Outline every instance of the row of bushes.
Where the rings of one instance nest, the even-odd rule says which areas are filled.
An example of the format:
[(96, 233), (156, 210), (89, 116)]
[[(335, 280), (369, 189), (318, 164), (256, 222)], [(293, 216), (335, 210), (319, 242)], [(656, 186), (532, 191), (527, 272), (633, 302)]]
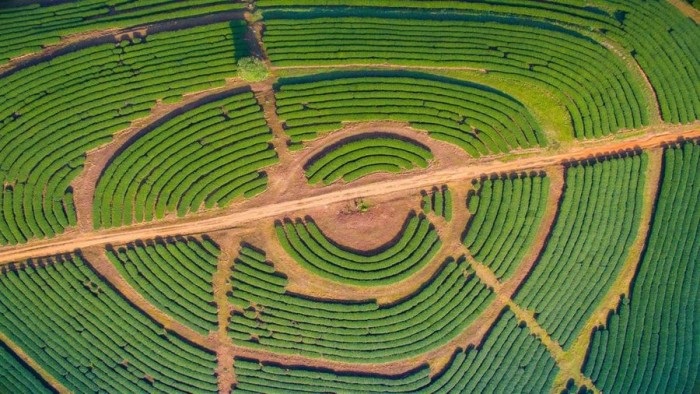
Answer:
[(433, 212), (435, 215), (444, 217), (446, 221), (450, 222), (453, 214), (453, 202), (451, 193), (449, 189), (445, 184), (439, 188), (434, 186), (430, 191), (421, 191), (422, 198), (421, 205), (422, 210), (426, 213)]
[[(114, 133), (128, 126), (132, 120), (147, 115), (157, 99), (178, 96), (185, 92), (202, 89), (221, 84), (226, 76), (234, 75), (235, 69), (230, 24), (223, 23), (179, 31), (151, 35), (146, 42), (134, 43), (106, 44), (80, 50), (32, 65), (0, 79), (3, 100), (0, 105), (0, 178), (5, 186), (3, 193), (3, 204), (14, 205), (15, 209), (4, 211), (0, 223), (0, 243), (15, 243), (56, 234), (75, 222), (72, 194), (69, 184), (82, 169), (86, 151), (108, 142)], [(208, 39), (218, 31), (219, 41), (214, 44)], [(206, 46), (198, 42), (200, 38), (206, 41)]]
[(234, 362), (237, 380), (234, 393), (296, 393), (319, 392), (349, 393), (360, 392), (424, 393), (519, 392), (545, 392), (549, 390), (558, 371), (556, 363), (547, 350), (517, 319), (511, 311), (505, 310), (486, 337), (484, 343), (477, 349), (471, 347), (465, 351), (458, 350), (442, 372), (430, 378), (430, 369), (426, 366), (400, 376), (353, 374), (295, 366), (275, 365), (237, 358)]
[(153, 2), (146, 2), (135, 0), (119, 0), (115, 1), (99, 0), (82, 0), (84, 1), (53, 4), (35, 4), (17, 7), (4, 6), (0, 18), (0, 33), (5, 38), (0, 44), (0, 63), (4, 63), (8, 59), (29, 53), (39, 51), (45, 46), (58, 43), (63, 36), (94, 30), (129, 27), (167, 20), (206, 15), (214, 13), (244, 9), (244, 4), (218, 0), (173, 0)]
[(640, 223), (644, 190), (647, 156), (642, 154), (590, 163), (578, 163), (566, 170), (565, 191), (557, 213), (557, 218), (550, 232), (544, 249), (533, 270), (515, 297), (515, 301), (536, 314), (538, 321), (565, 350), (569, 348), (616, 278), (628, 256), (630, 247), (636, 238)]
[(493, 292), (478, 281), (470, 266), (463, 260), (448, 260), (431, 281), (415, 293), (395, 304), (380, 306), (373, 302), (349, 303), (316, 300), (285, 292), (286, 281), (265, 260), (265, 255), (245, 245), (234, 263), (231, 280), (234, 287), (229, 300), (244, 311), (234, 312), (229, 327), (229, 332), (235, 343), (242, 346), (285, 354), (289, 353), (357, 363), (373, 363), (402, 359), (421, 354), (448, 342), (470, 325), (493, 300)]
[(293, 145), (315, 138), (319, 133), (336, 130), (346, 121), (396, 120), (409, 122), (416, 128), (427, 130), (432, 137), (456, 144), (474, 156), (496, 152), (506, 152), (511, 149), (546, 144), (544, 136), (528, 111), (515, 99), (488, 87), (452, 79), (434, 77), (426, 74), (393, 72), (374, 72), (348, 76), (331, 73), (317, 76), (316, 81), (294, 80), (285, 80), (278, 85), (276, 94), (279, 116), (284, 123)]
[(382, 285), (397, 282), (410, 276), (431, 261), (442, 245), (436, 230), (425, 217), (410, 213), (399, 236), (388, 244), (371, 251), (354, 251), (337, 244), (322, 233), (315, 223), (310, 219), (293, 222), (288, 219), (275, 225), (279, 241), (287, 253), (302, 266), (315, 274), (340, 282), (364, 286)]
[(510, 277), (531, 245), (537, 233), (541, 219), (545, 210), (549, 189), (549, 178), (542, 176), (519, 175), (515, 178), (509, 177), (483, 180), (476, 184), (474, 192), (470, 193), (467, 203), (471, 216), (465, 232), (463, 242), (474, 258), (488, 266), (499, 279), (506, 279)]
[(307, 19), (266, 19), (265, 46), (273, 63), (280, 66), (318, 64), (322, 65), (347, 63), (417, 65), (472, 67), (521, 79), (526, 83), (535, 83), (543, 85), (560, 96), (570, 115), (575, 135), (580, 138), (600, 137), (621, 129), (637, 128), (648, 123), (648, 111), (641, 85), (619, 59), (602, 45), (575, 31), (548, 24), (531, 24), (517, 18), (494, 18), (486, 22), (463, 17), (464, 21), (361, 17), (330, 17)]
[(267, 175), (259, 170), (278, 161), (277, 155), (270, 143), (272, 135), (266, 123), (260, 107), (251, 92), (244, 92), (206, 103), (173, 118), (139, 136), (111, 162), (102, 175), (97, 186), (93, 208), (93, 220), (96, 228), (116, 226), (162, 218), (169, 212), (176, 212), (180, 216), (204, 208), (223, 207), (239, 196), (250, 197), (264, 190), (267, 185)]
[(152, 391), (177, 392), (216, 392), (218, 387), (215, 374), (216, 356), (168, 332), (128, 302), (86, 265), (78, 255), (30, 261), (25, 268), (7, 271), (0, 276), (0, 331), (14, 342), (71, 392), (133, 392)]
[(160, 239), (131, 243), (117, 249), (107, 249), (107, 256), (127, 281), (157, 307), (174, 318), (205, 335), (216, 329), (218, 324), (217, 311), (213, 293), (213, 275), (216, 270), (219, 252), (218, 247), (211, 241), (207, 239), (198, 240), (191, 237), (186, 239)]
[(662, 181), (646, 247), (629, 296), (621, 300), (619, 310), (609, 316), (606, 327), (597, 329), (593, 334), (588, 355), (583, 370), (602, 391), (613, 393), (638, 392), (691, 392), (697, 387), (699, 354), (696, 350), (698, 335), (698, 309), (697, 302), (700, 298), (700, 283), (698, 271), (700, 259), (700, 145), (687, 142), (684, 146), (667, 149), (664, 154), (664, 167)]
[(358, 136), (348, 140), (344, 140), (311, 159), (305, 168), (307, 180), (312, 184), (322, 182), (326, 185), (330, 184), (341, 178), (347, 182), (354, 180), (386, 167), (390, 167), (392, 173), (410, 169), (415, 167), (426, 168), (433, 155), (428, 148), (412, 140), (386, 135), (384, 136)]
[(0, 365), (2, 365), (2, 369), (0, 369), (0, 391), (8, 393), (29, 393), (48, 394), (53, 393), (51, 389), (39, 376), (8, 348), (4, 344), (0, 343)]

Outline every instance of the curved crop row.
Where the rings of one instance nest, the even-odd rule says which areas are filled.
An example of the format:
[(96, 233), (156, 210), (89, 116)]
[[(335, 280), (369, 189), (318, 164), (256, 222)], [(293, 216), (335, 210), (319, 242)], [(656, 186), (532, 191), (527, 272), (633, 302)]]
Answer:
[(636, 277), (632, 286), (630, 298), (623, 298), (618, 311), (609, 317), (606, 328), (597, 329), (593, 334), (589, 352), (583, 370), (602, 391), (611, 393), (650, 392), (683, 393), (696, 391), (700, 368), (700, 354), (698, 350), (698, 339), (700, 291), (700, 183), (700, 145), (687, 143), (681, 148), (670, 148), (665, 151), (663, 178), (646, 248)]
[(97, 185), (93, 207), (93, 219), (95, 227), (110, 227), (163, 218), (167, 212), (176, 212), (180, 216), (197, 211), (203, 205), (207, 208), (227, 206), (234, 198), (241, 196), (250, 197), (263, 191), (267, 186), (267, 176), (261, 169), (278, 161), (277, 155), (270, 142), (272, 135), (266, 123), (261, 109), (252, 92), (245, 92), (207, 103), (173, 118), (135, 139), (126, 149), (119, 153), (104, 171)]
[(431, 261), (440, 248), (442, 243), (434, 227), (425, 217), (412, 213), (406, 220), (399, 238), (373, 251), (355, 251), (337, 244), (323, 234), (314, 222), (309, 218), (305, 221), (298, 219), (295, 223), (288, 219), (275, 225), (279, 241), (287, 253), (303, 267), (313, 273), (339, 282), (365, 286), (383, 285), (397, 282), (410, 276)]
[(0, 181), (4, 185), (0, 223), (0, 244), (24, 242), (28, 239), (55, 235), (76, 222), (70, 183), (83, 168), (86, 152), (111, 140), (112, 134), (128, 126), (132, 120), (148, 115), (157, 98), (178, 97), (183, 93), (209, 88), (222, 82), (236, 71), (231, 26), (226, 23), (150, 35), (145, 42), (118, 45), (106, 44), (84, 49), (24, 68), (0, 80), (3, 99), (0, 103)]
[(0, 19), (0, 35), (4, 38), (0, 43), (0, 63), (14, 57), (33, 52), (40, 51), (43, 47), (60, 42), (61, 37), (93, 30), (141, 25), (166, 20), (171, 20), (242, 9), (244, 4), (214, 0), (180, 1), (174, 0), (144, 2), (143, 0), (82, 0), (78, 2), (64, 2), (60, 4), (40, 3), (17, 7), (1, 6)]
[(117, 249), (107, 249), (107, 256), (123, 276), (136, 290), (157, 307), (177, 320), (206, 335), (210, 331), (215, 330), (218, 324), (216, 305), (214, 301), (212, 278), (217, 266), (219, 251), (218, 246), (208, 239), (198, 240), (194, 238), (161, 240), (131, 243)]
[(326, 370), (266, 364), (244, 359), (235, 359), (234, 366), (237, 378), (236, 393), (310, 393), (323, 392), (346, 393), (422, 393), (533, 392), (546, 392), (550, 387), (558, 370), (554, 360), (543, 345), (529, 333), (527, 328), (519, 324), (514, 314), (507, 309), (501, 316), (480, 348), (456, 352), (444, 371), (431, 379), (429, 367), (425, 366), (401, 376), (346, 374)]
[(236, 308), (229, 325), (229, 332), (235, 343), (242, 346), (285, 354), (289, 353), (357, 363), (374, 363), (402, 359), (418, 355), (447, 343), (470, 325), (494, 299), (493, 292), (478, 280), (470, 266), (464, 261), (448, 260), (432, 281), (412, 295), (392, 305), (380, 306), (375, 302), (345, 303), (341, 301), (320, 301), (285, 292), (286, 279), (267, 263), (263, 254), (248, 247), (243, 247), (233, 266), (231, 302)]
[(29, 263), (28, 267), (3, 273), (0, 277), (0, 330), (70, 391), (79, 392), (188, 392), (193, 393), (216, 392), (218, 387), (214, 373), (216, 366), (216, 356), (168, 332), (131, 305), (108, 284), (104, 282), (77, 255), (38, 260)]
[(470, 195), (467, 204), (472, 216), (468, 224), (463, 242), (474, 258), (488, 266), (499, 279), (507, 279), (514, 271), (533, 241), (545, 210), (549, 189), (549, 178), (542, 176), (523, 176), (481, 180), (475, 194)]
[(556, 220), (543, 251), (534, 269), (514, 298), (516, 302), (535, 313), (538, 321), (564, 349), (568, 349), (617, 276), (625, 261), (636, 236), (641, 217), (647, 158), (645, 154), (590, 163), (577, 164), (567, 169), (565, 189)]
[(52, 392), (51, 388), (8, 348), (4, 344), (0, 342), (0, 371), (0, 392), (7, 393), (19, 393), (48, 394)]
[(432, 137), (455, 144), (474, 156), (496, 152), (505, 152), (518, 147), (528, 147), (547, 144), (545, 138), (530, 114), (521, 103), (503, 93), (488, 87), (454, 79), (442, 78), (419, 73), (397, 72), (366, 72), (361, 74), (335, 73), (314, 76), (311, 81), (305, 78), (282, 80), (277, 87), (276, 99), (279, 117), (283, 121), (293, 146), (298, 146), (304, 141), (314, 139), (319, 133), (337, 130), (347, 121), (393, 120), (409, 122), (414, 127), (428, 131)]
[(433, 155), (428, 148), (412, 140), (397, 137), (390, 134), (376, 135), (370, 135), (364, 136), (357, 136), (342, 141), (326, 149), (320, 154), (312, 158), (306, 166), (306, 176), (311, 184), (322, 182), (327, 185), (341, 178), (347, 183), (375, 172), (398, 172), (416, 167), (426, 168)]
[(447, 186), (445, 184), (440, 188), (434, 187), (429, 191), (421, 191), (422, 196), (421, 207), (424, 212), (427, 213), (433, 212), (435, 215), (444, 217), (446, 221), (450, 221), (453, 214), (453, 204), (451, 192)]
[(371, 12), (366, 13), (383, 17), (348, 17), (339, 12), (329, 12), (333, 17), (317, 18), (315, 11), (305, 14), (298, 12), (271, 14), (280, 19), (266, 18), (264, 41), (272, 63), (279, 66), (320, 65), (351, 63), (370, 64), (427, 65), (441, 67), (471, 67), (541, 85), (552, 91), (562, 101), (570, 116), (575, 136), (579, 138), (599, 137), (622, 129), (637, 128), (648, 123), (648, 110), (639, 78), (634, 78), (623, 62), (603, 45), (580, 33), (554, 24), (513, 17), (441, 13), (438, 20), (428, 14), (394, 13), (383, 11)]

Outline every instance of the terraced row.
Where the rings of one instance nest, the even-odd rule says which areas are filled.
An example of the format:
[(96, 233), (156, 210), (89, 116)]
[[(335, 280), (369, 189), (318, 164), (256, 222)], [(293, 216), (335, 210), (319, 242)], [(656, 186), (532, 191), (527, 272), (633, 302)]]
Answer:
[[(439, 18), (431, 14), (406, 12), (394, 13), (384, 10), (374, 12), (362, 11), (363, 17), (345, 16), (342, 12), (327, 10), (334, 17), (317, 18), (318, 12), (270, 12), (267, 19), (264, 40), (267, 52), (274, 65), (283, 66), (299, 66), (353, 63), (471, 67), (515, 78), (522, 83), (533, 83), (545, 87), (562, 102), (569, 114), (574, 134), (578, 138), (591, 138), (609, 134), (621, 129), (638, 128), (650, 122), (640, 79), (634, 76), (616, 56), (599, 43), (580, 33), (553, 24), (512, 17), (440, 13)], [(520, 143), (524, 148), (539, 140), (528, 138), (529, 144)]]
[(434, 186), (430, 191), (421, 191), (422, 198), (421, 205), (422, 210), (426, 213), (433, 212), (435, 215), (444, 217), (446, 221), (450, 221), (453, 214), (453, 201), (451, 192), (447, 186), (444, 185), (439, 188)]
[(126, 301), (112, 288), (98, 277), (77, 255), (36, 260), (26, 267), (0, 274), (0, 330), (69, 390), (77, 392), (105, 391), (110, 392), (181, 392), (200, 393), (217, 391), (217, 380), (214, 374), (216, 363), (215, 355), (199, 348), (165, 330)]
[(358, 363), (375, 363), (403, 359), (422, 354), (448, 342), (470, 325), (493, 300), (493, 292), (480, 283), (466, 262), (448, 260), (433, 280), (417, 292), (395, 304), (380, 306), (375, 302), (348, 303), (340, 301), (316, 300), (285, 292), (286, 279), (275, 271), (274, 267), (265, 261), (265, 255), (245, 245), (235, 261), (231, 278), (233, 289), (229, 299), (235, 310), (229, 325), (229, 332), (235, 344), (246, 347), (262, 349), (282, 354), (293, 354)]
[(366, 251), (358, 251), (339, 245), (324, 235), (312, 219), (307, 217), (306, 222), (298, 219), (295, 223), (288, 219), (283, 222), (276, 223), (276, 230), (279, 241), (285, 250), (294, 260), (311, 273), (340, 282), (363, 286), (373, 286), (394, 283), (409, 277), (430, 262), (440, 248), (442, 243), (434, 227), (425, 217), (410, 213), (401, 231), (393, 241), (374, 250)]
[(480, 347), (457, 351), (444, 370), (431, 379), (429, 367), (422, 367), (403, 376), (347, 374), (324, 370), (260, 363), (252, 360), (236, 359), (234, 363), (238, 383), (234, 391), (238, 393), (310, 393), (323, 392), (346, 393), (404, 393), (532, 392), (546, 392), (551, 386), (558, 369), (545, 347), (520, 324), (513, 313), (505, 310)]
[(127, 281), (143, 296), (167, 314), (205, 335), (211, 331), (215, 331), (218, 324), (216, 306), (213, 293), (213, 275), (216, 270), (218, 258), (220, 251), (217, 245), (208, 239), (197, 240), (191, 237), (186, 239), (181, 238), (130, 243), (116, 250), (109, 248), (106, 255)]
[(189, 212), (195, 212), (201, 208), (226, 207), (235, 197), (251, 197), (264, 191), (267, 186), (267, 176), (261, 169), (278, 161), (277, 154), (270, 143), (272, 136), (259, 105), (251, 92), (229, 93), (227, 97), (203, 104), (141, 134), (113, 159), (103, 172), (96, 189), (93, 207), (93, 220), (96, 228), (117, 226), (163, 218), (167, 213), (176, 212), (179, 217)]
[(40, 51), (43, 47), (58, 43), (62, 37), (73, 34), (106, 29), (142, 25), (150, 23), (196, 16), (209, 15), (215, 13), (242, 9), (244, 4), (214, 0), (199, 1), (185, 0), (161, 0), (157, 1), (129, 0), (82, 0), (78, 2), (65, 2), (57, 4), (39, 3), (17, 7), (10, 7), (3, 5), (0, 14), (0, 35), (5, 38), (0, 43), (0, 63), (24, 54)]
[(377, 172), (399, 172), (417, 167), (426, 168), (433, 156), (429, 148), (415, 141), (388, 134), (372, 134), (360, 135), (346, 139), (324, 149), (324, 151), (310, 159), (305, 168), (307, 180), (313, 184), (321, 182), (326, 185), (330, 184), (342, 178), (346, 183)]
[(399, 72), (365, 72), (360, 74), (350, 73), (332, 73), (282, 80), (278, 83), (276, 97), (279, 117), (283, 121), (293, 147), (299, 148), (304, 141), (316, 138), (319, 133), (328, 132), (341, 128), (343, 122), (355, 121), (390, 120), (409, 122), (413, 127), (427, 131), (432, 137), (455, 144), (474, 156), (496, 152), (505, 152), (511, 149), (547, 144), (544, 136), (527, 110), (515, 99), (488, 87), (457, 80), (417, 73)]
[(622, 299), (618, 311), (610, 315), (606, 327), (597, 329), (593, 334), (588, 357), (583, 370), (602, 391), (612, 393), (647, 392), (692, 392), (697, 389), (700, 361), (698, 342), (700, 283), (698, 269), (700, 265), (700, 157), (700, 146), (694, 143), (687, 143), (681, 147), (666, 149), (664, 156), (664, 170), (660, 190), (647, 244), (629, 297)]
[(641, 216), (647, 157), (645, 153), (630, 155), (623, 158), (595, 160), (591, 162), (577, 163), (567, 169), (564, 194), (554, 223), (543, 251), (534, 269), (526, 280), (514, 299), (516, 303), (534, 312), (538, 321), (564, 349), (568, 349), (619, 273), (629, 253), (629, 249), (636, 236)]
[(151, 35), (146, 42), (137, 43), (105, 44), (78, 51), (22, 69), (0, 80), (0, 91), (4, 92), (0, 107), (0, 180), (3, 184), (0, 224), (0, 244), (13, 244), (60, 233), (76, 221), (70, 184), (82, 169), (86, 152), (111, 140), (112, 134), (128, 126), (132, 120), (147, 115), (158, 98), (178, 98), (182, 93), (205, 89), (221, 84), (225, 77), (235, 74), (234, 39), (230, 25), (226, 23)]
[(499, 279), (506, 279), (511, 276), (536, 236), (546, 205), (549, 189), (549, 178), (540, 175), (532, 176), (522, 174), (514, 178), (510, 177), (483, 180), (475, 185), (476, 190), (470, 196), (467, 202), (471, 217), (466, 230), (463, 242), (475, 259), (489, 267)]
[(48, 394), (52, 392), (49, 386), (29, 367), (21, 360), (8, 348), (4, 344), (0, 342), (0, 364), (2, 367), (0, 370), (0, 391), (6, 393), (25, 393)]

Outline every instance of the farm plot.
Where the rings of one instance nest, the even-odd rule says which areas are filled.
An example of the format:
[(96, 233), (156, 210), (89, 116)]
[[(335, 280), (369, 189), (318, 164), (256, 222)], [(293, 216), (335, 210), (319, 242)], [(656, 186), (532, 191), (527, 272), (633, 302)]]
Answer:
[(39, 51), (45, 46), (58, 43), (62, 37), (73, 34), (102, 29), (135, 26), (160, 21), (207, 15), (214, 13), (243, 9), (243, 4), (217, 0), (171, 0), (146, 2), (134, 0), (82, 0), (78, 2), (66, 2), (59, 4), (38, 3), (19, 7), (0, 6), (0, 35), (5, 38), (0, 44), (0, 63), (21, 55)]
[(234, 263), (231, 280), (233, 288), (229, 301), (236, 307), (229, 326), (229, 332), (235, 344), (285, 354), (292, 353), (311, 357), (359, 363), (375, 363), (403, 359), (419, 355), (448, 342), (469, 326), (494, 299), (493, 293), (476, 278), (470, 266), (463, 260), (448, 260), (436, 276), (417, 292), (395, 304), (383, 306), (371, 301), (356, 303), (305, 298), (285, 291), (286, 279), (275, 271), (274, 267), (265, 261), (265, 255), (245, 245)]
[(499, 279), (507, 279), (512, 274), (533, 241), (545, 210), (549, 189), (549, 179), (545, 176), (530, 176), (523, 174), (517, 176), (483, 180), (476, 184), (474, 193), (470, 195), (467, 204), (472, 215), (468, 224), (463, 241), (474, 258), (488, 266)]
[(434, 227), (425, 217), (410, 213), (398, 238), (377, 249), (368, 251), (352, 250), (336, 243), (323, 234), (314, 221), (309, 218), (304, 221), (298, 219), (295, 223), (288, 219), (283, 222), (276, 223), (276, 230), (279, 241), (287, 253), (298, 263), (312, 273), (339, 282), (363, 286), (373, 286), (394, 283), (409, 277), (431, 261), (440, 248), (442, 243)]
[(622, 299), (618, 311), (610, 315), (606, 327), (598, 328), (593, 334), (588, 357), (583, 370), (602, 391), (613, 393), (640, 392), (693, 392), (697, 385), (700, 357), (697, 350), (698, 342), (700, 283), (698, 276), (700, 258), (700, 146), (687, 142), (682, 148), (670, 148), (665, 151), (663, 178), (647, 246), (629, 296)]
[(565, 189), (556, 220), (543, 251), (534, 269), (515, 297), (515, 302), (534, 312), (538, 322), (564, 349), (568, 349), (618, 274), (629, 252), (629, 248), (637, 234), (642, 208), (644, 177), (647, 158), (646, 154), (584, 163), (576, 163), (566, 170)]
[(27, 366), (8, 348), (4, 344), (0, 343), (0, 364), (2, 367), (0, 370), (0, 391), (7, 393), (25, 393), (48, 394), (52, 392), (46, 383)]
[(399, 172), (417, 167), (426, 168), (433, 156), (429, 148), (415, 141), (389, 134), (377, 134), (369, 133), (348, 138), (326, 148), (319, 154), (310, 159), (305, 168), (307, 180), (312, 184), (321, 182), (326, 185), (330, 184), (340, 179), (346, 182), (350, 182), (376, 172)]
[(317, 137), (319, 133), (334, 131), (342, 127), (342, 122), (380, 120), (408, 121), (415, 128), (427, 131), (434, 138), (455, 144), (474, 156), (496, 152), (506, 152), (512, 149), (546, 144), (545, 138), (529, 112), (515, 99), (491, 88), (454, 79), (442, 78), (419, 73), (377, 71), (358, 74), (346, 73), (333, 73), (283, 80), (278, 84), (276, 96), (279, 117), (283, 121), (293, 147)]
[(421, 205), (422, 210), (426, 213), (433, 213), (438, 216), (442, 216), (448, 223), (451, 219), (453, 214), (453, 204), (452, 195), (449, 189), (445, 184), (439, 188), (434, 186), (430, 191), (421, 191), (422, 198)]
[(216, 244), (207, 239), (198, 240), (194, 238), (170, 239), (131, 243), (117, 249), (107, 249), (107, 256), (127, 281), (140, 293), (156, 306), (176, 319), (205, 335), (216, 329), (218, 323), (216, 306), (214, 300), (212, 279), (217, 265), (219, 250)]
[(422, 367), (403, 376), (347, 374), (309, 368), (267, 364), (245, 359), (235, 359), (234, 364), (238, 381), (235, 393), (296, 393), (319, 392), (351, 393), (355, 392), (398, 393), (503, 392), (546, 392), (550, 387), (558, 369), (545, 347), (520, 324), (513, 313), (506, 309), (479, 348), (470, 348), (465, 351), (457, 351), (445, 369), (431, 380), (428, 367)]
[(189, 392), (193, 393), (216, 392), (218, 387), (214, 371), (216, 367), (216, 355), (197, 347), (165, 330), (130, 304), (97, 276), (78, 255), (43, 259), (30, 262), (26, 268), (5, 272), (0, 277), (0, 330), (71, 391), (80, 392), (94, 392), (100, 390), (110, 392)]
[(3, 183), (0, 205), (3, 209), (0, 219), (0, 244), (22, 243), (31, 238), (53, 236), (76, 223), (71, 182), (82, 170), (86, 152), (111, 140), (112, 134), (128, 126), (132, 120), (148, 115), (157, 98), (175, 98), (184, 93), (220, 85), (226, 76), (233, 76), (236, 70), (231, 25), (226, 23), (152, 35), (144, 42), (123, 42), (117, 45), (107, 44), (85, 49), (22, 69), (0, 80), (3, 99), (0, 103), (0, 179)]
[(93, 210), (94, 227), (110, 227), (163, 218), (168, 212), (177, 212), (178, 217), (203, 208), (224, 207), (237, 197), (253, 197), (267, 188), (267, 176), (261, 169), (278, 162), (277, 154), (271, 144), (272, 134), (264, 119), (261, 109), (251, 92), (244, 92), (204, 104), (173, 118), (140, 136), (118, 155), (103, 172), (96, 189)]
[(369, 64), (426, 65), (441, 67), (469, 67), (486, 70), (491, 73), (513, 76), (525, 83), (534, 83), (545, 87), (560, 98), (569, 114), (575, 136), (579, 138), (591, 138), (609, 134), (621, 129), (637, 128), (650, 122), (645, 98), (640, 83), (617, 57), (601, 44), (582, 34), (553, 24), (511, 17), (455, 14), (439, 14), (440, 20), (432, 20), (429, 14), (394, 13), (381, 11), (383, 18), (344, 16), (315, 18), (316, 12), (305, 14), (297, 12), (273, 12), (271, 18), (267, 19), (264, 40), (267, 52), (274, 65), (283, 66), (331, 65), (349, 63)]

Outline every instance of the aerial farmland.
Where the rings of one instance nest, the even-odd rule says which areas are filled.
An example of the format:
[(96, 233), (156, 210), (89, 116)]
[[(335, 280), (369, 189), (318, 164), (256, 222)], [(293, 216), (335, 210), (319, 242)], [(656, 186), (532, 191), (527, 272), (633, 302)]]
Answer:
[(699, 393), (700, 385), (700, 1), (677, 0), (0, 0), (0, 394), (71, 393), (517, 393)]

